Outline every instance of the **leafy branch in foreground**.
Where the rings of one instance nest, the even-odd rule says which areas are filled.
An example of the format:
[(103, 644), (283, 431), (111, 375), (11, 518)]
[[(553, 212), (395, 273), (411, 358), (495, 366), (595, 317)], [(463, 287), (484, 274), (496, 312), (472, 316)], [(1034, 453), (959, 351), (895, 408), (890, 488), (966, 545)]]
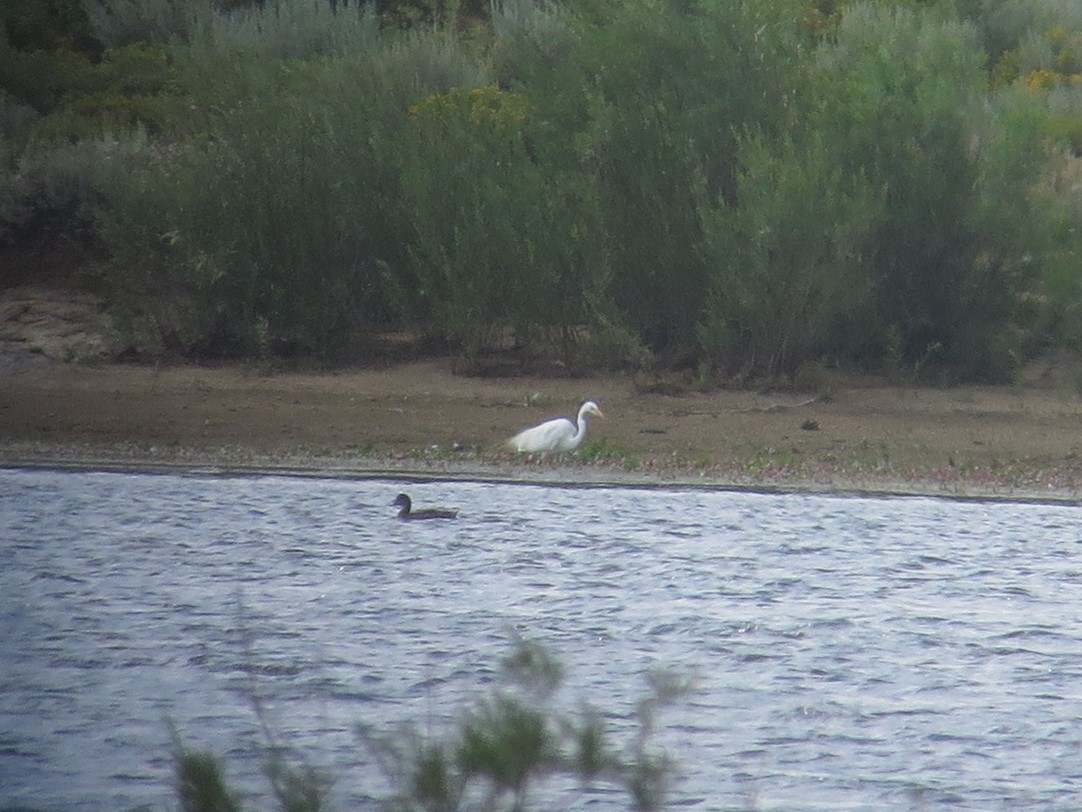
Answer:
[(190, 749), (182, 744), (177, 730), (173, 727), (171, 731), (173, 739), (173, 757), (175, 789), (179, 806), (182, 812), (239, 812), (240, 806), (235, 795), (229, 788), (225, 780), (220, 762), (213, 753)]
[[(502, 664), (503, 680), (489, 695), (467, 709), (446, 736), (438, 737), (409, 726), (387, 735), (363, 725), (358, 732), (393, 787), (382, 807), (395, 812), (456, 812), (460, 810), (524, 812), (545, 802), (530, 803), (531, 792), (544, 793), (544, 789), (570, 791), (577, 785), (584, 791), (595, 785), (626, 794), (629, 809), (645, 812), (662, 808), (675, 770), (671, 756), (653, 741), (658, 710), (689, 692), (690, 682), (666, 673), (651, 673), (646, 694), (636, 705), (634, 729), (626, 742), (618, 742), (606, 726), (606, 713), (585, 705), (576, 713), (562, 711), (557, 697), (564, 680), (563, 667), (541, 644), (519, 639)], [(173, 729), (173, 757), (178, 805), (182, 812), (241, 812), (238, 794), (227, 785), (220, 759), (211, 753), (187, 748)], [(270, 735), (270, 755), (266, 769), (277, 807), (286, 812), (317, 812), (326, 808), (331, 781), (328, 775), (303, 763), (295, 767)]]
[(549, 779), (570, 779), (587, 788), (598, 782), (628, 793), (629, 808), (643, 812), (663, 806), (674, 765), (668, 754), (651, 743), (658, 710), (689, 692), (690, 683), (667, 673), (651, 674), (647, 694), (636, 706), (637, 729), (632, 742), (622, 749), (613, 742), (601, 712), (586, 705), (578, 715), (557, 710), (556, 696), (563, 683), (563, 668), (542, 645), (521, 639), (503, 663), (503, 675), (508, 688), (495, 688), (491, 695), (466, 712), (455, 731), (442, 740), (421, 734), (413, 727), (390, 736), (379, 736), (368, 730), (360, 731), (396, 790), (387, 807), (398, 812), (452, 812), (465, 809), (526, 811), (530, 789)]

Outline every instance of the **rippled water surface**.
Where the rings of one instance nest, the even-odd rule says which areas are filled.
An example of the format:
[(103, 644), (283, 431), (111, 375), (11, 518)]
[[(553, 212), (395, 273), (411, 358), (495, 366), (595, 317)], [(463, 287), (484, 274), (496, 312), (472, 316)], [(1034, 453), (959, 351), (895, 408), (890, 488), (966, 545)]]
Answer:
[[(547, 645), (568, 667), (568, 693), (626, 719), (650, 669), (662, 666), (693, 676), (698, 690), (663, 716), (660, 740), (681, 764), (673, 804), (693, 809), (1082, 809), (1082, 513), (1075, 507), (669, 490), (581, 489), (462, 483), (413, 484), (278, 477), (214, 477), (0, 470), (0, 809), (23, 806), (52, 810), (172, 809), (169, 719), (187, 744), (224, 755), (229, 775), (248, 793), (266, 790), (260, 772), (264, 739), (251, 697), (258, 696), (275, 733), (336, 773), (337, 808), (371, 808), (384, 786), (354, 732), (359, 721), (383, 730), (406, 720), (436, 726), (490, 689), (513, 630)], [(387, 503), (403, 488), (420, 504), (458, 507), (459, 521), (402, 524)], [(627, 809), (611, 794), (597, 793), (564, 804), (589, 809)]]

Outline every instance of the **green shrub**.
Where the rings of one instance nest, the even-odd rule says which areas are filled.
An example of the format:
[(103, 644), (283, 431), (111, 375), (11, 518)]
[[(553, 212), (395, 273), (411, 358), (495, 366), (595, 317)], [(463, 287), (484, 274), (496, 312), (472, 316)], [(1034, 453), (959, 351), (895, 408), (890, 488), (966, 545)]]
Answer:
[(205, 59), (212, 54), (219, 56), (232, 54), (259, 55), (268, 60), (289, 60), (362, 53), (376, 46), (379, 38), (378, 22), (371, 6), (365, 3), (335, 3), (316, 0), (301, 2), (286, 0), (273, 0), (273, 2), (256, 4), (224, 14), (207, 15), (205, 23), (190, 38), (194, 49)]
[(139, 43), (154, 45), (187, 38), (202, 25), (206, 25), (213, 12), (212, 0), (83, 0), (83, 6), (95, 37), (107, 47), (117, 47)]
[(94, 66), (89, 57), (66, 44), (61, 44), (54, 48), (28, 51), (17, 50), (10, 45), (4, 28), (0, 25), (0, 86), (6, 94), (40, 113), (48, 113), (57, 108), (66, 97), (83, 93), (93, 87)]
[(807, 362), (818, 358), (834, 325), (869, 306), (872, 290), (860, 261), (874, 226), (879, 222), (882, 203), (877, 192), (861, 175), (850, 175), (838, 166), (833, 150), (813, 134), (804, 145), (786, 139), (776, 150), (761, 137), (747, 138), (740, 146), (740, 166), (733, 203), (704, 204), (704, 253), (711, 266), (711, 288), (707, 311), (698, 332), (706, 356), (725, 371), (753, 378), (792, 376)]
[(598, 221), (592, 187), (582, 179), (534, 161), (528, 139), (530, 108), (523, 97), (490, 86), (456, 90), (428, 98), (412, 108), (411, 125), (401, 168), (404, 213), (409, 215), (415, 232), (409, 241), (412, 272), (418, 283), (418, 307), (434, 330), (456, 341), (469, 359), (499, 346), (506, 331), (526, 345), (552, 343), (564, 357), (574, 342), (573, 329), (592, 321), (588, 306), (605, 259), (597, 241)]
[(984, 60), (971, 28), (929, 12), (863, 3), (852, 6), (841, 22), (835, 43), (822, 51), (822, 69), (834, 93), (825, 97), (817, 126), (837, 149), (840, 164), (847, 172), (864, 174), (872, 184), (884, 190), (884, 210), (862, 260), (874, 286), (874, 305), (836, 330), (838, 345), (851, 356), (867, 358), (886, 351), (889, 338), (898, 343), (901, 357), (910, 363), (926, 357), (929, 347), (942, 347), (942, 360), (964, 371), (996, 377), (1010, 366), (1010, 346), (997, 339), (1005, 335), (1014, 303), (1023, 290), (1015, 268), (1026, 247), (1004, 237), (981, 197), (988, 173), (1010, 172), (1009, 162), (1033, 163), (1021, 148), (997, 153), (997, 167), (984, 167), (982, 145), (996, 142), (995, 121), (983, 118), (985, 98)]
[[(408, 108), (418, 91), (434, 92), (429, 83), (463, 79), (463, 66), (446, 47), (425, 48), (375, 41), (371, 48), (344, 57), (335, 53), (342, 39), (322, 39), (328, 55), (306, 59), (280, 59), (275, 8), (248, 12), (241, 22), (225, 20), (176, 48), (178, 82), (192, 89), (195, 138), (161, 151), (158, 157), (113, 190), (109, 243), (117, 257), (162, 274), (161, 289), (185, 303), (185, 319), (169, 328), (181, 351), (245, 356), (295, 352), (333, 360), (348, 357), (358, 334), (401, 321), (408, 285), (394, 275), (405, 263), (405, 228), (396, 173)], [(310, 53), (315, 32), (336, 20), (311, 4), (313, 17), (299, 28), (296, 53)], [(115, 262), (111, 274), (118, 290), (132, 283)], [(272, 37), (265, 48), (254, 48), (248, 38), (264, 31)], [(351, 6), (339, 12), (353, 22), (365, 19)], [(369, 29), (347, 27), (362, 41), (369, 42)], [(131, 246), (141, 246), (148, 261), (137, 262)]]
[[(92, 212), (99, 199), (98, 181), (103, 145), (99, 142), (81, 142), (10, 156), (0, 164), (0, 248), (17, 248), (35, 255), (53, 250), (63, 252), (66, 258), (92, 254), (95, 241)], [(31, 268), (6, 267), (0, 274), (0, 284), (40, 281), (52, 272), (47, 262)]]
[(190, 103), (179, 93), (169, 52), (158, 46), (131, 45), (105, 51), (96, 64), (85, 55), (65, 47), (47, 51), (21, 52), (4, 49), (0, 35), (0, 65), (8, 67), (6, 86), (11, 97), (41, 114), (14, 122), (8, 134), (16, 151), (21, 152), (33, 144), (42, 142), (71, 143), (85, 137), (94, 140), (113, 132), (142, 127), (153, 133), (174, 131), (183, 122)]
[(176, 228), (175, 210), (177, 202), (175, 163), (184, 159), (185, 152), (153, 143), (143, 132), (101, 139), (97, 156), (94, 185), (101, 202), (94, 210), (95, 230), (109, 256), (95, 267), (96, 278), (128, 346), (149, 356), (189, 354), (213, 329), (213, 318), (197, 308), (189, 274), (210, 261), (204, 250)]
[(1024, 300), (1033, 316), (1034, 339), (1040, 347), (1055, 346), (1082, 351), (1082, 262), (1082, 204), (1077, 195), (1066, 191), (1075, 188), (1082, 178), (1082, 159), (1074, 156), (1061, 156), (1053, 166), (1055, 171), (1049, 173), (1048, 182), (1037, 189), (1033, 196), (1035, 204), (1042, 213), (1045, 227), (1039, 236), (1043, 238), (1044, 250), (1034, 257), (1040, 276), (1040, 285), (1036, 294)]
[(386, 0), (380, 4), (380, 14), (382, 22), (385, 26), (407, 29), (429, 26), (437, 26), (452, 29), (482, 22), (486, 20), (493, 4), (484, 0)]
[[(393, 3), (393, 13), (437, 15), (448, 23), (399, 32), (364, 3), (92, 0), (87, 14), (107, 47), (98, 64), (56, 36), (20, 38), (26, 50), (9, 47), (0, 29), (0, 238), (11, 242), (32, 233), (62, 240), (85, 225), (88, 202), (113, 259), (99, 277), (144, 347), (244, 355), (290, 352), (342, 360), (384, 327), (412, 328), (474, 360), (512, 345), (526, 356), (575, 366), (700, 365), (746, 376), (787, 375), (826, 353), (861, 364), (910, 369), (935, 360), (962, 377), (1009, 378), (1028, 347), (1077, 335), (1076, 222), (1069, 185), (1045, 182), (1049, 140), (1068, 147), (1082, 143), (1075, 32), (1079, 6), (1063, 0), (964, 0), (943, 4), (769, 0), (593, 0), (572, 4), (509, 0), (491, 7), (491, 27), (462, 33), (450, 22), (489, 13), (472, 2)], [(62, 166), (107, 144), (138, 144), (127, 172)], [(1010, 80), (1024, 70), (1056, 73), (1048, 90)]]
[(704, 2), (685, 9), (676, 4), (631, 0), (595, 22), (582, 20), (573, 61), (583, 67), (580, 91), (589, 119), (577, 142), (584, 168), (596, 177), (602, 218), (611, 256), (610, 296), (626, 322), (650, 349), (673, 359), (695, 347), (695, 325), (702, 318), (708, 283), (708, 270), (698, 250), (702, 234), (695, 190), (704, 186), (712, 196), (729, 194), (735, 173), (737, 133), (749, 125), (772, 131), (783, 118), (782, 106), (801, 50), (782, 20), (763, 15), (761, 3)]
[(353, 139), (316, 105), (293, 95), (281, 99), (259, 98), (219, 125), (217, 137), (186, 149), (156, 182), (170, 185), (177, 195), (169, 215), (177, 240), (187, 245), (199, 261), (188, 266), (184, 277), (223, 352), (244, 354), (299, 351), (327, 356), (342, 353), (351, 328), (363, 326), (367, 306), (380, 292), (381, 268), (370, 243), (380, 205), (378, 169), (370, 160), (358, 166), (349, 166), (342, 139)]

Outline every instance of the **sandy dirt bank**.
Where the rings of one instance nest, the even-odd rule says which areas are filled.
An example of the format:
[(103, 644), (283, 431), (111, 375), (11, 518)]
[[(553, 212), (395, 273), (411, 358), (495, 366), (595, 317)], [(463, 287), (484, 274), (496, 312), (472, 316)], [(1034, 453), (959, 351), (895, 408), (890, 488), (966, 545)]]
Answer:
[[(1082, 494), (1082, 402), (1072, 386), (1044, 379), (1015, 387), (914, 388), (867, 380), (824, 381), (815, 393), (710, 392), (652, 393), (621, 375), (583, 379), (471, 378), (453, 375), (447, 361), (427, 361), (378, 370), (356, 369), (331, 373), (270, 373), (246, 366), (207, 367), (61, 363), (28, 353), (6, 353), (0, 359), (0, 464), (236, 470), (281, 470), (332, 475), (454, 476), (533, 481), (698, 485), (791, 490), (907, 493), (1075, 500)], [(519, 429), (556, 415), (570, 414), (585, 397), (599, 401), (607, 417), (593, 423), (583, 449), (556, 459), (513, 455), (501, 443)]]

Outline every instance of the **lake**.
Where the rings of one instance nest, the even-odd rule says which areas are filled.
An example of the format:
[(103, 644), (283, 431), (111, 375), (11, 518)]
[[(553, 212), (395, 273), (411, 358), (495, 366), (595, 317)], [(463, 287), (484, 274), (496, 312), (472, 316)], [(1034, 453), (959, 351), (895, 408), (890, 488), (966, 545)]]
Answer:
[[(588, 703), (606, 711), (615, 736), (632, 733), (632, 712), (650, 670), (662, 668), (693, 678), (695, 690), (661, 714), (657, 740), (678, 762), (671, 804), (680, 809), (1078, 809), (1082, 804), (1082, 514), (1076, 506), (934, 499), (783, 495), (686, 489), (582, 488), (464, 482), (411, 483), (311, 477), (132, 474), (0, 469), (0, 807), (72, 812), (177, 807), (172, 792), (172, 727), (187, 745), (223, 755), (228, 775), (257, 809), (265, 798), (263, 721), (280, 738), (335, 775), (336, 809), (369, 809), (388, 787), (355, 732), (359, 723), (387, 732), (408, 721), (438, 732), (492, 689), (515, 634), (543, 644), (566, 666), (566, 706)], [(439, 505), (461, 510), (458, 521), (401, 523), (389, 503), (400, 490), (410, 493), (417, 508)], [(601, 791), (562, 795), (547, 808), (628, 809), (624, 797)]]

